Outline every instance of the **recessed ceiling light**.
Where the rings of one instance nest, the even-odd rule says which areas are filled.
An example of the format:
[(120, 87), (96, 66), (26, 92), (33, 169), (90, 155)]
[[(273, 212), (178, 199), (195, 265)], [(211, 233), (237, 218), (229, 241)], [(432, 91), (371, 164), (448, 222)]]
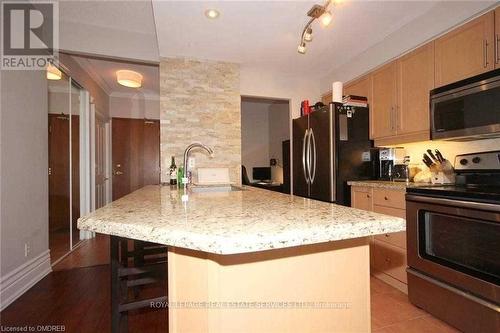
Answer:
[(220, 12), (215, 9), (209, 9), (205, 11), (205, 16), (210, 19), (215, 19), (219, 17), (220, 13)]
[(143, 77), (141, 74), (134, 71), (128, 70), (120, 70), (116, 72), (117, 80), (118, 83), (124, 86), (134, 88), (138, 88), (142, 86), (142, 83)]

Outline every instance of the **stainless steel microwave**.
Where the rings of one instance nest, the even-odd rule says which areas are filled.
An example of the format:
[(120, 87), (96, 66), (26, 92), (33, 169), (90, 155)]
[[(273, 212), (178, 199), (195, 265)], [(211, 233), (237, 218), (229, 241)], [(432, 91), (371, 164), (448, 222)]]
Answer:
[(430, 92), (430, 101), (431, 135), (432, 139), (443, 140), (465, 141), (486, 138), (500, 137), (500, 68), (474, 77), (457, 82), (435, 89)]

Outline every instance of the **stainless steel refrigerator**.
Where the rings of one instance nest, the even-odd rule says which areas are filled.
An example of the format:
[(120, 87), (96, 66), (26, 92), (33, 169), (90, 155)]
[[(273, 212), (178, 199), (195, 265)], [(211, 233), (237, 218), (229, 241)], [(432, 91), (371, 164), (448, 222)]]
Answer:
[(330, 104), (309, 114), (293, 120), (293, 191), (294, 195), (350, 206), (350, 191), (347, 181), (352, 180), (361, 180), (376, 179), (378, 171), (378, 153), (373, 147), (373, 143), (369, 138), (369, 108), (347, 108), (335, 103)]

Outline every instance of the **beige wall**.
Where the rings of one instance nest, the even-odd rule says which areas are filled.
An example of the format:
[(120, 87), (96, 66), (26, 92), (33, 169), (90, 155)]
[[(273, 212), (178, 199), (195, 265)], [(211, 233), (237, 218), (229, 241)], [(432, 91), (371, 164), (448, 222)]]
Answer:
[[(312, 105), (321, 99), (321, 95), (320, 84), (318, 80), (309, 77), (292, 75), (285, 73), (273, 72), (252, 66), (242, 65), (241, 70), (240, 91), (242, 96), (258, 97), (262, 97), (274, 99), (281, 99), (290, 100), (291, 118), (296, 118), (300, 117), (300, 104), (302, 100), (308, 99)], [(291, 119), (290, 121), (290, 129), (291, 127)]]
[(160, 104), (162, 181), (168, 181), (168, 169), (171, 155), (176, 156), (177, 165), (180, 165), (184, 149), (192, 142), (201, 142), (213, 148), (215, 153), (213, 159), (209, 159), (206, 153), (193, 151), (193, 155), (196, 159), (196, 167), (230, 167), (231, 182), (240, 183), (241, 147), (240, 81), (240, 72), (238, 64), (209, 61), (203, 61), (178, 58), (162, 58), (160, 62)]
[(109, 99), (110, 115), (112, 117), (141, 119), (145, 118), (150, 119), (160, 119), (160, 106), (159, 97), (145, 96), (140, 93), (129, 96), (117, 96), (111, 95)]
[[(0, 236), (1, 243), (0, 274), (2, 281), (5, 276), (48, 251), (48, 179), (47, 175), (48, 153), (47, 83), (44, 71), (20, 71), (1, 71), (1, 110), (0, 114), (1, 122), (1, 156), (0, 160), (1, 166)], [(25, 243), (29, 244), (30, 253), (25, 257)]]
[(75, 81), (86, 89), (94, 99), (94, 102), (98, 111), (104, 116), (109, 118), (109, 97), (107, 94), (71, 56), (60, 52), (59, 57), (60, 61), (69, 71), (68, 75), (72, 77)]

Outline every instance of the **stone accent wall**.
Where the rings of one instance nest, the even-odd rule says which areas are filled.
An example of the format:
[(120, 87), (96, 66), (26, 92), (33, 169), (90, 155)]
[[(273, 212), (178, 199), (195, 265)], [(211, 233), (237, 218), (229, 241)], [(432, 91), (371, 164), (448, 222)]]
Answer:
[(200, 142), (213, 148), (214, 156), (211, 160), (204, 151), (193, 150), (192, 154), (196, 159), (193, 174), (196, 180), (196, 167), (230, 167), (231, 182), (241, 184), (241, 147), (240, 74), (239, 65), (231, 63), (195, 60), (180, 58), (162, 58), (160, 62), (160, 93), (161, 155), (162, 181), (166, 182), (169, 178), (168, 172), (171, 156), (175, 156), (177, 166), (181, 166), (184, 149), (192, 142)]

